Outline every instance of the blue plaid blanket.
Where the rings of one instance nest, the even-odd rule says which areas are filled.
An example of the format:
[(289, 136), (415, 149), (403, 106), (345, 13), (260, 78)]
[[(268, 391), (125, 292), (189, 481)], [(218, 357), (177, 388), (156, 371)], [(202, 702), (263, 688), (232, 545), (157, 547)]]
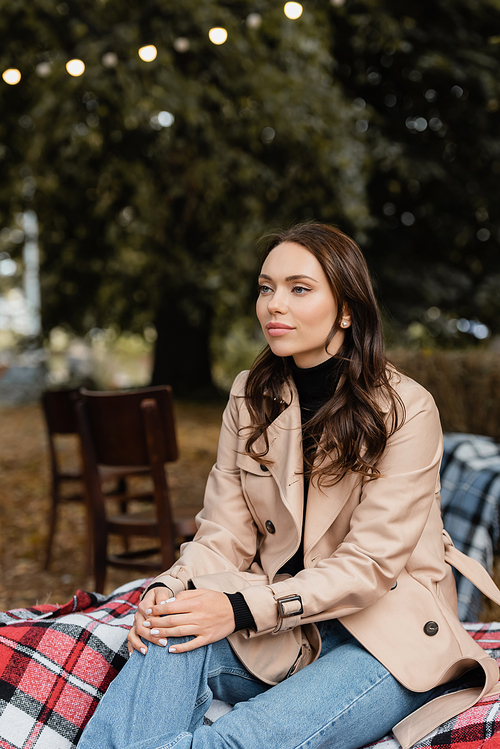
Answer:
[[(493, 568), (493, 557), (498, 548), (500, 533), (500, 446), (489, 437), (457, 433), (444, 435), (444, 453), (441, 468), (441, 503), (444, 526), (458, 549), (481, 563), (491, 575)], [(462, 621), (476, 621), (480, 616), (482, 605), (481, 592), (468, 580), (456, 572), (459, 609), (459, 616)]]

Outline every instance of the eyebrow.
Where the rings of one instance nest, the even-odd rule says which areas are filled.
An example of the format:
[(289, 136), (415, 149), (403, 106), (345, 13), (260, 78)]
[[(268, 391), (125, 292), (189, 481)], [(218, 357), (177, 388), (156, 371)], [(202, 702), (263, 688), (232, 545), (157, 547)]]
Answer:
[[(286, 277), (285, 280), (286, 282), (302, 280), (303, 279), (308, 279), (314, 282), (318, 283), (318, 281), (312, 277), (310, 277), (306, 275), (302, 275), (298, 274), (300, 275), (294, 275)], [(263, 278), (265, 279), (272, 280), (272, 278), (266, 274), (265, 274), (260, 273), (259, 278)]]

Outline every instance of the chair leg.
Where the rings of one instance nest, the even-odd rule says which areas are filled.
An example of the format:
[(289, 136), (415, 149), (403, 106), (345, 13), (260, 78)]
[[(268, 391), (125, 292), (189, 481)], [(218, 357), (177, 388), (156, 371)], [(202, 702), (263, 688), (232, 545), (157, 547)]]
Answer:
[(94, 561), (95, 589), (97, 593), (103, 593), (106, 579), (107, 557), (107, 548), (108, 540), (107, 531), (105, 528), (94, 525), (93, 541)]
[[(127, 478), (123, 477), (118, 480), (117, 488), (117, 492), (122, 495), (126, 495), (127, 489), (127, 484), (126, 479)], [(120, 510), (121, 514), (126, 514), (128, 510), (128, 503), (126, 499), (124, 499), (119, 502)], [(124, 535), (123, 538), (123, 547), (124, 551), (129, 551), (129, 540), (128, 536)]]
[(46, 549), (44, 565), (44, 570), (48, 570), (50, 564), (52, 547), (56, 526), (58, 503), (59, 505), (59, 482), (53, 476), (51, 499), (51, 503), (48, 535), (46, 545)]
[(89, 508), (88, 498), (85, 495), (85, 508), (86, 530), (86, 540), (85, 559), (86, 575), (89, 577), (93, 575), (94, 571), (94, 545), (95, 541), (93, 531), (91, 514)]
[[(116, 491), (120, 495), (126, 495), (127, 487), (126, 479), (127, 478), (123, 477), (118, 480)], [(127, 513), (127, 501), (128, 500), (124, 499), (119, 502), (120, 512), (123, 514)]]
[(106, 555), (94, 555), (94, 564), (95, 586), (95, 591), (98, 593), (103, 593), (105, 585), (106, 577)]

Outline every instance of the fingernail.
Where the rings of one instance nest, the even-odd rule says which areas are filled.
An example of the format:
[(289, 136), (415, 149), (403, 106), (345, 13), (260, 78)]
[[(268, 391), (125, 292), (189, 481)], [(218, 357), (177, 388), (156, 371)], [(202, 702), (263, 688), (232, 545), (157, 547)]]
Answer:
[(152, 635), (156, 635), (160, 634), (160, 631), (157, 629), (154, 629), (150, 630), (150, 631)]
[(147, 628), (151, 627), (151, 623), (149, 621), (145, 621), (144, 623), (143, 621), (143, 626)]
[(166, 603), (167, 601), (167, 603), (172, 602), (174, 602), (176, 600), (175, 597), (170, 597), (172, 598), (167, 599)]
[(167, 640), (162, 638), (160, 638), (157, 643), (163, 647), (165, 647), (167, 644)]
[(176, 648), (174, 646), (170, 646), (172, 647), (169, 647), (169, 652), (176, 652)]
[(152, 609), (150, 608), (148, 609), (147, 609), (145, 613), (147, 614), (145, 615), (150, 615), (152, 613)]
[(144, 655), (145, 655), (147, 651), (146, 650), (145, 648), (140, 648), (140, 652)]

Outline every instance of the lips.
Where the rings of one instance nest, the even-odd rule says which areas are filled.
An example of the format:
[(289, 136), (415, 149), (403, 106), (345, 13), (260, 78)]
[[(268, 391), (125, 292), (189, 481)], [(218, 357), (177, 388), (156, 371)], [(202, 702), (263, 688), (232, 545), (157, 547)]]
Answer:
[(292, 330), (293, 328), (292, 327), (282, 323), (276, 322), (270, 322), (266, 324), (266, 330), (275, 329)]
[(295, 329), (294, 328), (283, 323), (275, 322), (270, 322), (265, 325), (268, 334), (274, 337), (281, 336)]

